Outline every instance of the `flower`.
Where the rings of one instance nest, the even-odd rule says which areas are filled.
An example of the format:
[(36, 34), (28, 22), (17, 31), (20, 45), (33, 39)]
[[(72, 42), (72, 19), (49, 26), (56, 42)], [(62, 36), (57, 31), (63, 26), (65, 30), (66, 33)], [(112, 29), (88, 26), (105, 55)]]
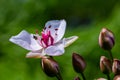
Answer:
[(54, 56), (58, 56), (63, 54), (64, 52), (64, 48), (71, 44), (72, 43), (78, 38), (77, 36), (73, 36), (68, 38), (63, 38), (62, 40), (62, 38), (64, 35), (66, 27), (66, 21), (64, 20), (53, 20), (49, 21), (46, 23), (41, 35), (40, 37), (37, 31), (36, 34), (30, 34), (26, 31), (25, 30), (21, 31), (18, 35), (14, 36), (13, 36), (8, 40), (28, 50), (30, 50), (30, 52), (25, 56), (28, 58), (40, 58), (45, 55)]

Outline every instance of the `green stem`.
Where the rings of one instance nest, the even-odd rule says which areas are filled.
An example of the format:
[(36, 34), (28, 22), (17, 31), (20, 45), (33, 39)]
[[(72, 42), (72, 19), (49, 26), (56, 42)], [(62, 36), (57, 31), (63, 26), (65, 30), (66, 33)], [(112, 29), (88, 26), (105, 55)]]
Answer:
[(108, 51), (112, 62), (113, 62), (113, 56), (111, 50)]
[(86, 80), (85, 76), (83, 72), (81, 72), (81, 77), (82, 75), (83, 80)]
[(107, 75), (107, 79), (110, 80), (111, 80), (109, 74), (105, 74)]
[(60, 73), (59, 72), (57, 76), (56, 74), (56, 78), (59, 80), (63, 80), (63, 79)]

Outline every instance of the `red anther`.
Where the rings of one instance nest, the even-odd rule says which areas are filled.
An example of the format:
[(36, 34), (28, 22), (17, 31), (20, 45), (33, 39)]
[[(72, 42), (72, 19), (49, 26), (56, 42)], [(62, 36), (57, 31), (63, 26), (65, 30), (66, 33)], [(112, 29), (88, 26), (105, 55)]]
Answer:
[(46, 30), (46, 27), (44, 27), (44, 30)]
[(50, 26), (47, 28), (51, 28), (51, 24)]
[(54, 30), (57, 31), (59, 29), (57, 28)]
[(36, 29), (36, 34), (38, 34), (38, 29)]

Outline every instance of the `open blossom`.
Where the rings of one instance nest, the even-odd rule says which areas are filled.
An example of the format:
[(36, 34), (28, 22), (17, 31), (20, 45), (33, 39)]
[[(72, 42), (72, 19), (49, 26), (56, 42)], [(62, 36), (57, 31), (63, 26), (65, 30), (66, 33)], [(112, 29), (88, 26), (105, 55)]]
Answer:
[(64, 52), (64, 48), (71, 44), (72, 43), (78, 38), (77, 36), (73, 36), (68, 38), (63, 38), (65, 32), (66, 26), (66, 21), (64, 20), (51, 20), (53, 21), (48, 21), (45, 25), (45, 26), (42, 32), (41, 33), (41, 37), (36, 31), (36, 34), (30, 34), (26, 31), (25, 30), (21, 31), (18, 35), (14, 36), (12, 36), (9, 40), (14, 43), (28, 50), (30, 50), (30, 52), (25, 56), (29, 58), (33, 57), (36, 58), (40, 58), (45, 55), (54, 56), (58, 56), (63, 54)]

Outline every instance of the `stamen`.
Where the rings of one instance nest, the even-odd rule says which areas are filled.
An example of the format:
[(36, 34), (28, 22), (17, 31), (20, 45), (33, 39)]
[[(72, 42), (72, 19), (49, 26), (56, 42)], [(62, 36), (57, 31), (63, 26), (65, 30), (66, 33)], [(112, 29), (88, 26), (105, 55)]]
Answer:
[(51, 28), (51, 24), (50, 26), (47, 28)]
[(44, 30), (46, 30), (46, 27), (44, 27)]
[(54, 40), (52, 36), (50, 36), (51, 41), (51, 45), (55, 44), (54, 43)]
[(59, 29), (57, 28), (54, 30), (57, 31)]
[(50, 36), (48, 40), (48, 45), (51, 45), (51, 41)]
[(38, 28), (36, 31), (36, 34), (38, 34)]
[(57, 33), (54, 34), (57, 36)]
[(41, 40), (42, 47), (47, 47), (43, 40)]
[(37, 40), (37, 36), (33, 35), (33, 37), (36, 41)]

